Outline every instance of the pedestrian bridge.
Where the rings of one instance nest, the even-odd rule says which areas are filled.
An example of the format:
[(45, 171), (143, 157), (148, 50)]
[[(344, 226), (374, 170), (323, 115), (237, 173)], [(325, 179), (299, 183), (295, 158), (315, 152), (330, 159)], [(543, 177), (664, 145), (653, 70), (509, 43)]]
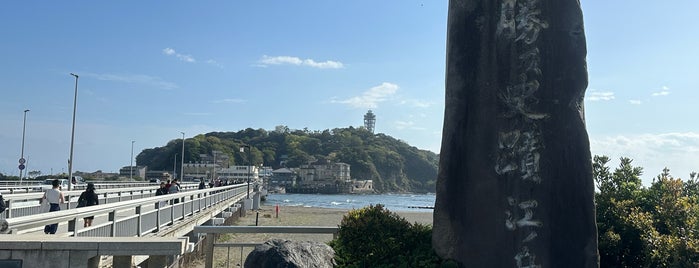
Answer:
[[(43, 193), (29, 193), (4, 195), (9, 207), (0, 217), (0, 267), (5, 267), (3, 263), (21, 263), (22, 267), (98, 267), (100, 258), (105, 255), (114, 256), (114, 267), (130, 267), (135, 260), (133, 255), (150, 255), (142, 258), (153, 267), (163, 267), (167, 263), (166, 256), (182, 255), (200, 239), (192, 231), (195, 226), (220, 224), (234, 213), (244, 214), (246, 210), (259, 207), (260, 191), (249, 192), (250, 186), (246, 184), (233, 185), (199, 190), (193, 185), (183, 185), (183, 191), (175, 194), (155, 196), (155, 187), (143, 187), (96, 190), (100, 198), (100, 205), (80, 208), (75, 208), (80, 191), (64, 191), (66, 203), (62, 205), (62, 211), (43, 212), (39, 202)], [(54, 223), (59, 223), (59, 230), (56, 235), (43, 235), (43, 226)], [(92, 226), (83, 227), (82, 218), (95, 216)]]

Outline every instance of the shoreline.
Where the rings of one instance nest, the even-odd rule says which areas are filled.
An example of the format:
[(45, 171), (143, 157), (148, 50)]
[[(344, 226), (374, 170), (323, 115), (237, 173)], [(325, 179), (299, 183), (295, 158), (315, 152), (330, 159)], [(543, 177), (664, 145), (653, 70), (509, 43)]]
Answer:
[[(234, 225), (254, 225), (256, 214), (259, 213), (258, 224), (262, 226), (278, 224), (302, 226), (338, 226), (341, 222), (343, 216), (353, 209), (337, 208), (330, 208), (306, 206), (279, 206), (279, 213), (277, 218), (276, 205), (261, 205), (259, 211), (248, 211), (248, 215), (239, 219)], [(427, 224), (432, 225), (433, 221), (433, 209), (424, 209), (424, 211), (396, 211), (388, 210), (413, 223)], [(262, 221), (263, 218), (267, 220)]]
[[(238, 217), (230, 226), (279, 226), (339, 226), (343, 218), (351, 209), (293, 206), (286, 206), (280, 205), (278, 217), (276, 211), (276, 205), (261, 205), (259, 211), (249, 210), (244, 217)], [(269, 234), (265, 233), (239, 234), (224, 234), (219, 237), (218, 242), (241, 243), (263, 243), (272, 238), (299, 241), (310, 241), (326, 243), (333, 239), (332, 234)], [(236, 247), (229, 250), (225, 248), (217, 248), (214, 253), (215, 267), (220, 267), (242, 265), (242, 259), (254, 248), (246, 247), (242, 249)], [(427, 224), (432, 225), (433, 215), (432, 209), (424, 211), (391, 211), (413, 223)], [(203, 258), (187, 263), (187, 267), (203, 268)], [(236, 253), (230, 255), (231, 251)], [(226, 262), (230, 258), (230, 263)]]

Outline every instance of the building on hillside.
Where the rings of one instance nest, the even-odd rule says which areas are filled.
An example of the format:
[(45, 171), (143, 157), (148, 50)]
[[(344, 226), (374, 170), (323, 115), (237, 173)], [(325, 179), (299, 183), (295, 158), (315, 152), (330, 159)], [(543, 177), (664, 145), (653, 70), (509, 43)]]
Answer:
[(352, 184), (350, 173), (350, 165), (345, 163), (333, 163), (325, 164), (315, 163), (308, 165), (303, 165), (297, 169), (297, 185), (286, 189), (287, 192), (294, 193), (347, 193), (351, 192)]
[(146, 176), (147, 167), (145, 166), (123, 166), (119, 171), (119, 177), (123, 177), (127, 178), (132, 177), (145, 178)]
[(255, 166), (231, 166), (228, 168), (223, 168), (217, 171), (217, 177), (231, 184), (245, 183), (249, 181), (250, 183), (254, 183), (259, 181), (259, 168)]
[(186, 181), (197, 181), (203, 179), (206, 181), (211, 181), (219, 176), (219, 170), (230, 168), (230, 160), (229, 156), (220, 151), (213, 150), (211, 154), (199, 154), (199, 161), (184, 163), (183, 167), (184, 179)]
[(198, 161), (194, 163), (184, 163), (183, 167), (184, 177), (183, 175), (185, 181), (188, 181), (204, 179), (206, 181), (210, 181), (217, 172), (217, 171), (221, 169), (221, 165), (210, 163)]
[(166, 181), (167, 180), (172, 179), (172, 174), (167, 171), (157, 170), (147, 170), (145, 173), (145, 180), (150, 181), (158, 180), (162, 181)]
[(373, 181), (371, 180), (358, 180), (352, 182), (352, 186), (350, 190), (350, 193), (372, 193), (375, 191), (373, 185)]
[(302, 185), (311, 184), (317, 184), (323, 182), (329, 183), (342, 182), (347, 182), (351, 181), (350, 172), (350, 165), (345, 163), (333, 163), (329, 164), (320, 164), (302, 165), (298, 170), (299, 183)]
[(288, 168), (281, 168), (272, 171), (272, 175), (269, 181), (269, 188), (282, 187), (291, 187), (296, 186), (296, 180), (297, 176), (296, 172), (292, 169)]
[(207, 154), (200, 154), (200, 159), (199, 163), (207, 163), (209, 164), (214, 163), (218, 165), (219, 167), (224, 168), (229, 168), (230, 166), (230, 160), (229, 156), (220, 151), (213, 150), (211, 155)]

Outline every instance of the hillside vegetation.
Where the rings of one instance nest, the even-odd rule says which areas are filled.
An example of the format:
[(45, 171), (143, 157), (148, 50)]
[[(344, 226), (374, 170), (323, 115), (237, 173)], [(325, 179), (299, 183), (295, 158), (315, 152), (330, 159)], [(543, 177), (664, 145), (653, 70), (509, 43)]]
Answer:
[[(293, 168), (318, 161), (341, 162), (351, 164), (351, 178), (359, 180), (373, 180), (375, 189), (380, 192), (434, 192), (438, 166), (438, 155), (430, 151), (422, 150), (384, 134), (373, 134), (363, 128), (340, 128), (320, 131), (292, 130), (281, 125), (272, 131), (250, 128), (236, 132), (215, 132), (199, 135), (185, 140), (184, 163), (201, 161), (200, 154), (211, 155), (213, 151), (219, 151), (228, 156), (231, 165), (248, 165), (248, 152), (240, 152), (241, 145), (250, 145), (252, 164), (270, 166), (275, 169), (282, 167)], [(152, 170), (171, 170), (175, 162), (179, 162), (179, 156), (174, 157), (181, 152), (182, 140), (178, 138), (161, 147), (143, 150), (136, 158), (138, 165), (147, 166)]]

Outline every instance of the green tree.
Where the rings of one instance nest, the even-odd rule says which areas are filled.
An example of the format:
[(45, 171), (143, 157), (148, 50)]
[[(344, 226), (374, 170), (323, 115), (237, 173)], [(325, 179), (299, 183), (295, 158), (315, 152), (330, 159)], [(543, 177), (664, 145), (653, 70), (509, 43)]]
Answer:
[[(184, 162), (195, 162), (201, 160), (201, 155), (211, 155), (212, 150), (219, 151), (228, 156), (232, 165), (247, 165), (249, 156), (253, 164), (269, 166), (275, 169), (283, 166), (293, 168), (319, 161), (343, 162), (351, 165), (351, 178), (362, 180), (374, 180), (374, 189), (384, 192), (412, 191), (417, 192), (434, 192), (437, 173), (438, 156), (432, 152), (418, 149), (384, 134), (374, 134), (362, 128), (338, 128), (320, 131), (302, 130), (292, 130), (284, 126), (279, 126), (272, 131), (249, 128), (235, 132), (214, 132), (198, 135), (185, 140)], [(181, 152), (181, 138), (168, 142), (166, 146), (143, 150), (136, 158), (137, 165), (146, 166), (151, 170), (172, 170), (173, 156)], [(239, 152), (239, 147), (244, 144), (251, 146), (251, 154)]]
[(598, 231), (599, 235), (598, 244), (600, 255), (600, 267), (643, 267), (644, 260), (645, 246), (641, 236), (644, 230), (649, 224), (649, 216), (641, 210), (637, 201), (642, 192), (640, 175), (642, 174), (642, 168), (631, 166), (632, 160), (628, 158), (621, 158), (619, 167), (610, 173), (607, 165), (610, 160), (607, 156), (594, 156), (593, 161), (593, 176), (599, 191), (595, 195)]
[(412, 224), (402, 217), (378, 204), (369, 206), (358, 210), (353, 210), (343, 217), (338, 231), (337, 238), (330, 242), (331, 247), (335, 250), (335, 259), (339, 267), (436, 267), (439, 263), (439, 259), (431, 246), (431, 227), (419, 224)]
[(610, 159), (605, 156), (595, 156), (593, 160), (593, 174), (598, 190), (595, 195), (597, 217), (600, 263), (600, 267), (695, 267), (699, 261), (699, 242), (697, 230), (699, 222), (699, 206), (697, 200), (696, 183), (693, 177), (688, 184), (679, 179), (673, 178), (666, 167), (647, 189), (643, 187), (640, 178), (642, 168), (632, 166), (632, 159), (621, 157), (619, 166), (611, 173), (606, 165)]

